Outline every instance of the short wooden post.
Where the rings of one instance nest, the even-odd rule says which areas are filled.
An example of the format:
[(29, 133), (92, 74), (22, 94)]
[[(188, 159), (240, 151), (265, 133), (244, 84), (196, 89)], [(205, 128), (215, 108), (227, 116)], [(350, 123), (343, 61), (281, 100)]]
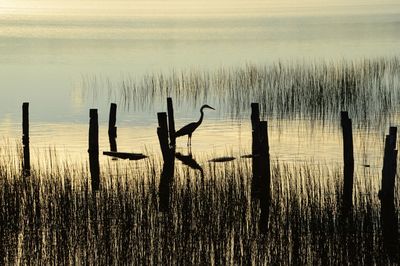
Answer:
[(343, 210), (346, 212), (351, 209), (352, 203), (353, 182), (354, 168), (354, 158), (353, 147), (352, 126), (352, 122), (348, 115), (348, 111), (341, 111), (341, 124), (343, 136), (343, 150), (344, 172), (344, 180), (342, 201), (343, 203)]
[(23, 130), (22, 138), (23, 154), (23, 175), (25, 176), (29, 176), (31, 168), (30, 163), (30, 152), (29, 141), (30, 143), (29, 134), (29, 103), (25, 102), (22, 107), (23, 115), (22, 120), (23, 120), (22, 124)]
[(251, 114), (252, 136), (252, 170), (253, 174), (251, 186), (251, 190), (252, 198), (256, 198), (258, 194), (260, 185), (259, 182), (259, 165), (260, 157), (259, 159), (260, 154), (260, 150), (259, 149), (260, 145), (259, 140), (260, 140), (259, 135), (260, 124), (259, 105), (258, 103), (251, 103)]
[(258, 167), (260, 176), (259, 184), (260, 184), (259, 196), (261, 213), (260, 218), (260, 229), (262, 233), (267, 233), (269, 216), (270, 200), (271, 195), (270, 192), (271, 175), (270, 168), (269, 142), (268, 137), (268, 125), (267, 121), (261, 121), (259, 125), (259, 132), (260, 142), (259, 149), (260, 153), (259, 154), (260, 158)]
[(258, 144), (259, 136), (259, 125), (260, 121), (259, 104), (257, 103), (251, 103), (251, 114), (252, 134), (252, 154), (258, 154), (259, 152), (259, 142)]
[(89, 147), (88, 151), (89, 155), (89, 160), (91, 176), (92, 188), (94, 191), (99, 189), (100, 181), (100, 177), (99, 154), (99, 146), (98, 119), (98, 114), (97, 109), (90, 109), (89, 138)]
[(172, 97), (168, 97), (167, 99), (167, 103), (168, 121), (169, 134), (170, 142), (170, 148), (175, 147), (176, 142), (175, 133), (174, 113), (173, 106)]
[(390, 127), (389, 134), (385, 139), (385, 144), (383, 165), (382, 172), (382, 187), (379, 193), (379, 197), (381, 201), (381, 216), (383, 236), (383, 241), (384, 247), (392, 262), (398, 262), (399, 256), (398, 221), (395, 207), (394, 196), (395, 181), (397, 166), (397, 157), (398, 151), (396, 150), (397, 134), (397, 127)]
[(161, 149), (164, 162), (168, 161), (170, 156), (170, 151), (168, 141), (168, 133), (167, 118), (167, 114), (164, 112), (160, 112), (162, 113), (157, 113), (158, 120), (158, 124), (157, 133)]
[(115, 152), (117, 152), (117, 145), (116, 141), (117, 135), (116, 118), (117, 106), (115, 103), (111, 103), (109, 117), (109, 124), (108, 131), (110, 146), (110, 151)]

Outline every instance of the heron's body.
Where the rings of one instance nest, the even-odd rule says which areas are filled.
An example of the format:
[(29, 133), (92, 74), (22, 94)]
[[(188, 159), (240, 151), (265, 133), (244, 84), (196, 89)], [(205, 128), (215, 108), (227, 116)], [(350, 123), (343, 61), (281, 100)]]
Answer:
[(185, 136), (183, 135), (188, 135), (188, 136), (190, 139), (192, 134), (200, 125), (201, 124), (197, 122), (193, 122), (183, 127), (179, 130), (176, 133), (176, 137)]
[(199, 120), (196, 122), (188, 123), (190, 124), (186, 125), (180, 129), (175, 133), (175, 138), (183, 136), (188, 135), (188, 146), (191, 146), (191, 138), (194, 131), (199, 127), (203, 120), (204, 114), (203, 109), (206, 108), (212, 109), (215, 110), (215, 109), (207, 105), (203, 105), (200, 110), (201, 115)]

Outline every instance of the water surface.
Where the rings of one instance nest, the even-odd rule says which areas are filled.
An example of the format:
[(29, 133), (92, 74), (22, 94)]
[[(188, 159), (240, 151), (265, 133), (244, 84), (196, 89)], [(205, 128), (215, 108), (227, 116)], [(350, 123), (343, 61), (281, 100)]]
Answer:
[[(21, 103), (28, 100), (31, 104), (31, 140), (33, 149), (42, 150), (55, 146), (61, 155), (80, 160), (86, 158), (89, 108), (99, 108), (101, 150), (108, 150), (107, 125), (109, 102), (118, 102), (118, 146), (124, 151), (159, 152), (156, 134), (156, 112), (166, 110), (163, 96), (141, 104), (136, 102), (127, 108), (119, 94), (109, 95), (100, 92), (105, 80), (111, 81), (113, 91), (120, 91), (122, 81), (133, 78), (138, 80), (145, 75), (186, 71), (213, 73), (219, 69), (239, 69), (249, 64), (266, 66), (280, 62), (284, 64), (326, 62), (397, 56), (400, 43), (400, 5), (395, 1), (358, 1), (350, 3), (331, 1), (322, 4), (317, 1), (307, 1), (301, 4), (296, 1), (240, 2), (185, 2), (175, 1), (166, 3), (121, 1), (110, 4), (103, 2), (48, 2), (18, 1), (2, 3), (0, 7), (0, 74), (1, 81), (0, 130), (3, 144), (12, 145), (20, 140)], [(264, 116), (270, 119), (271, 154), (275, 159), (293, 161), (309, 159), (323, 161), (341, 161), (340, 128), (338, 123), (320, 121), (305, 117), (292, 121), (274, 120), (268, 113)], [(199, 153), (220, 154), (233, 153), (239, 155), (249, 151), (250, 133), (249, 109), (243, 109), (239, 115), (233, 115), (229, 106), (237, 104), (233, 102), (221, 102), (214, 98), (216, 111), (207, 112), (205, 121), (193, 138), (193, 151)], [(176, 108), (176, 127), (198, 119), (201, 99), (194, 102), (176, 96), (174, 100), (180, 104)], [(370, 136), (364, 137), (362, 126), (359, 130), (358, 147), (381, 147), (383, 134), (388, 124), (398, 124), (398, 119), (392, 118)], [(101, 82), (89, 82), (90, 94), (81, 81), (88, 78), (97, 77)], [(179, 149), (185, 150), (186, 139), (178, 141)], [(239, 103), (244, 106), (251, 103)]]

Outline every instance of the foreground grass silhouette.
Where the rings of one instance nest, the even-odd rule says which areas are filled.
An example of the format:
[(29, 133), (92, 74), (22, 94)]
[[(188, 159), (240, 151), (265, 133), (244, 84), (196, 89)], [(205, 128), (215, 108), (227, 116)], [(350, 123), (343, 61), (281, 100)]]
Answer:
[[(18, 156), (2, 150), (0, 167), (0, 264), (98, 264), (102, 265), (131, 264), (257, 264), (375, 264), (386, 264), (394, 260), (383, 246), (380, 217), (380, 205), (377, 195), (379, 188), (379, 176), (366, 176), (356, 173), (353, 211), (346, 219), (341, 216), (338, 204), (341, 198), (342, 170), (340, 166), (315, 165), (312, 161), (295, 165), (276, 161), (272, 163), (272, 201), (267, 235), (259, 231), (259, 210), (257, 201), (251, 198), (251, 161), (244, 159), (222, 164), (204, 164), (204, 180), (198, 172), (177, 165), (170, 193), (170, 210), (165, 212), (159, 212), (159, 181), (162, 164), (157, 158), (135, 163), (122, 164), (111, 162), (101, 168), (101, 186), (98, 192), (91, 192), (87, 163), (77, 164), (59, 162), (54, 154), (44, 155), (40, 158), (47, 158), (42, 167), (32, 167), (32, 175), (25, 178), (21, 176)], [(208, 161), (200, 158), (201, 163)]]

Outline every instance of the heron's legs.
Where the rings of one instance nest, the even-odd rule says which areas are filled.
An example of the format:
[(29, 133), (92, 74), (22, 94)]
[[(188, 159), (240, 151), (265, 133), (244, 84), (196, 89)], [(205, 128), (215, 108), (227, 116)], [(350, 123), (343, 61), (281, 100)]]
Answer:
[(191, 146), (191, 140), (192, 134), (190, 134), (192, 133), (188, 134), (188, 146)]
[(189, 155), (191, 155), (191, 136), (189, 133), (188, 137), (188, 141), (187, 143), (188, 151)]

